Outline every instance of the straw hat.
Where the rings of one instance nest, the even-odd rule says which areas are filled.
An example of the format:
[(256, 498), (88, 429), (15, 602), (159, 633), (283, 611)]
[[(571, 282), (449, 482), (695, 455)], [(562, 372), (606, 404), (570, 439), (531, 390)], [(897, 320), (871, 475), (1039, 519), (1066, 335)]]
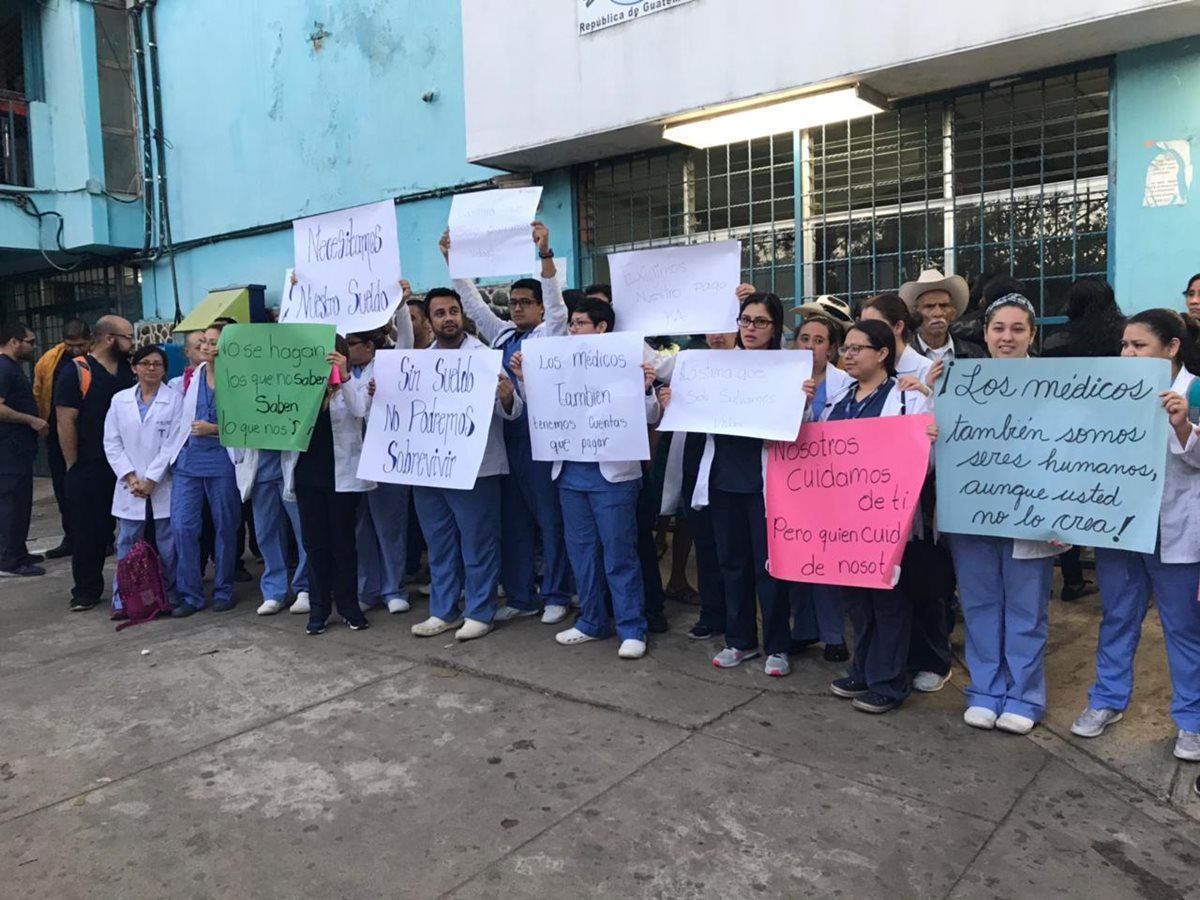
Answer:
[(821, 295), (814, 300), (796, 307), (792, 309), (792, 313), (798, 313), (805, 318), (811, 315), (823, 315), (844, 324), (852, 324), (854, 320), (849, 303), (831, 295)]
[(960, 316), (965, 312), (969, 298), (969, 286), (963, 278), (957, 275), (945, 276), (937, 269), (929, 269), (921, 272), (917, 280), (905, 283), (900, 288), (898, 293), (912, 312), (916, 311), (917, 300), (922, 294), (935, 290), (948, 292), (956, 312)]

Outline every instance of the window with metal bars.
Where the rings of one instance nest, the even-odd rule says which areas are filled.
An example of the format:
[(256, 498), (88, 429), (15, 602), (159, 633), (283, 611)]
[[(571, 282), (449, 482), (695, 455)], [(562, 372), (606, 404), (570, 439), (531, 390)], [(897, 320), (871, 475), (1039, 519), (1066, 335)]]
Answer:
[(111, 0), (107, 3), (94, 3), (97, 66), (99, 85), (100, 113), (106, 188), (113, 193), (135, 196), (141, 193), (138, 140), (135, 117), (137, 99), (132, 80), (132, 56), (130, 42), (130, 20), (123, 3)]
[(128, 266), (111, 265), (46, 275), (15, 276), (0, 283), (0, 318), (11, 318), (23, 322), (37, 334), (39, 348), (45, 350), (61, 341), (64, 323), (70, 319), (79, 318), (91, 325), (102, 315), (113, 313), (134, 320), (141, 318), (141, 287), (138, 270)]
[(915, 278), (923, 267), (937, 267), (977, 283), (993, 274), (1010, 273), (1021, 280), (1043, 316), (1061, 315), (1070, 283), (1081, 276), (1105, 276), (1107, 262), (1108, 66), (1094, 64), (1073, 70), (1016, 78), (938, 98), (907, 102), (878, 116), (706, 150), (681, 148), (591, 164), (579, 170), (583, 279), (605, 280), (608, 253), (628, 249), (738, 237), (744, 241), (743, 274), (747, 280), (789, 299), (832, 293), (856, 302)]

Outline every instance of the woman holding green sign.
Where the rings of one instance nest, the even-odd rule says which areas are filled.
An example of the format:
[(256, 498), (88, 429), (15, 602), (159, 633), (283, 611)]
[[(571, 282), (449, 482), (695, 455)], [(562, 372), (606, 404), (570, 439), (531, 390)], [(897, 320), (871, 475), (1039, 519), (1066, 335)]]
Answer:
[(1170, 359), (1174, 383), (1160, 398), (1169, 420), (1168, 455), (1165, 470), (1159, 541), (1153, 554), (1096, 548), (1096, 568), (1103, 608), (1096, 665), (1097, 675), (1086, 709), (1072, 725), (1072, 734), (1093, 738), (1121, 719), (1132, 695), (1134, 659), (1151, 593), (1156, 597), (1165, 640), (1173, 688), (1171, 713), (1179, 730), (1173, 754), (1179, 759), (1200, 762), (1200, 604), (1196, 603), (1200, 585), (1200, 531), (1194, 518), (1200, 507), (1200, 443), (1195, 422), (1189, 421), (1188, 391), (1200, 370), (1200, 322), (1167, 309), (1150, 309), (1128, 318), (1122, 341), (1122, 356)]
[[(996, 729), (1026, 735), (1044, 715), (1046, 697), (1044, 659), (1049, 630), (1048, 611), (1055, 556), (1065, 550), (1065, 545), (992, 536), (949, 534), (948, 539), (958, 579), (960, 601), (964, 619), (967, 663), (971, 678), (966, 690), (968, 707), (963, 716), (967, 725), (986, 730)], [(1034, 307), (1026, 297), (1012, 292), (994, 301), (984, 313), (984, 336), (992, 359), (1017, 360), (1027, 358), (1036, 334)]]

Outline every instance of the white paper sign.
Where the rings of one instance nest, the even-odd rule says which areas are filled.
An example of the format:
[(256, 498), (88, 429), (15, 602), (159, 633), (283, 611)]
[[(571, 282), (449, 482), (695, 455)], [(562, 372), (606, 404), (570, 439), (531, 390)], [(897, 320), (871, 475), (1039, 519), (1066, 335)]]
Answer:
[(376, 354), (373, 372), (376, 387), (357, 474), (363, 480), (467, 490), (474, 486), (483, 458), (492, 421), (502, 357), (501, 350), (479, 349), (447, 351), (433, 349), (380, 351)]
[(812, 376), (812, 352), (807, 350), (751, 351), (717, 350), (687, 350), (678, 354), (672, 376), (670, 401), (658, 430), (721, 434), (793, 442), (798, 436), (805, 404), (802, 384)]
[(525, 342), (522, 347), (522, 367), (525, 377), (524, 391), (534, 460), (548, 461), (565, 460), (589, 462), (641, 460), (649, 459), (649, 444), (646, 423), (644, 377), (642, 369), (643, 341), (634, 334), (603, 334), (548, 338)]
[(448, 222), (451, 238), (449, 269), (452, 278), (466, 278), (521, 275), (528, 272), (536, 253), (531, 226), (541, 200), (542, 186), (523, 188), (491, 190), (454, 195)]
[(608, 255), (617, 330), (636, 332), (643, 335), (701, 334), (733, 332), (738, 312), (737, 287), (740, 282), (741, 245), (737, 240), (629, 252)]
[(401, 301), (401, 267), (398, 246), (395, 206), (391, 200), (293, 221), (295, 284), (286, 283), (280, 314), (280, 322), (334, 324), (342, 335), (383, 327), (390, 321)]

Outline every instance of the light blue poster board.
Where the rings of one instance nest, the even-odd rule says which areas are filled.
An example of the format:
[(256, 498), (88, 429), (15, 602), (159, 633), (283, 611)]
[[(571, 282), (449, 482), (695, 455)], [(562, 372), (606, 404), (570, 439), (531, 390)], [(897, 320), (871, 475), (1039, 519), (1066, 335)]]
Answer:
[(1085, 546), (1153, 552), (1157, 539), (1169, 424), (1159, 396), (1172, 382), (1167, 360), (1136, 358), (1069, 359), (961, 360), (952, 363), (936, 388), (935, 410), (940, 434), (935, 447), (938, 528), (942, 532), (1057, 541)]

